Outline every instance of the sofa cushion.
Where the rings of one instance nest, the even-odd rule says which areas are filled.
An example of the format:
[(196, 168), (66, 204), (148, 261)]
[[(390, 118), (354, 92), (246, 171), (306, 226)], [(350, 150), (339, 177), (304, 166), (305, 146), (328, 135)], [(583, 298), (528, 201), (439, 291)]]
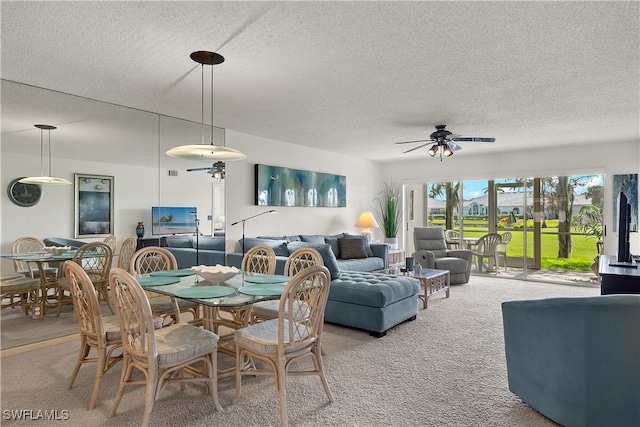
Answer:
[(325, 240), (324, 236), (320, 235), (300, 235), (301, 241), (311, 243), (320, 244), (324, 244)]
[(339, 234), (328, 236), (324, 236), (325, 242), (326, 243), (330, 245), (332, 250), (333, 251), (336, 258), (341, 258), (340, 249), (338, 239), (343, 237), (345, 233), (339, 233)]
[(288, 235), (284, 237), (290, 242), (298, 241), (302, 241), (299, 235), (292, 235), (290, 236)]
[(363, 239), (341, 238), (338, 241), (340, 249), (340, 254), (341, 259), (356, 259), (367, 258), (367, 255)]
[(257, 238), (261, 239), (276, 240), (287, 240), (286, 236), (257, 236)]
[(351, 272), (343, 272), (340, 279), (332, 281), (329, 293), (329, 300), (375, 307), (385, 307), (395, 302), (418, 294), (420, 287), (419, 280), (410, 277), (400, 276), (393, 276), (373, 273), (349, 271)]
[(244, 240), (244, 248), (245, 252), (251, 248), (258, 245), (265, 245), (270, 247), (274, 249), (276, 256), (288, 256), (289, 254), (287, 247), (287, 240), (275, 240), (255, 238), (247, 238), (243, 239), (240, 239), (239, 244), (242, 249)]
[(345, 233), (343, 239), (351, 238), (352, 239), (361, 239), (363, 242), (366, 252), (367, 256), (369, 257), (373, 256), (373, 253), (370, 247), (370, 244), (367, 236), (359, 235), (352, 235)]
[(195, 247), (195, 243), (192, 243), (192, 236), (174, 235), (170, 236), (167, 236), (165, 239), (168, 247), (183, 248), (191, 248)]
[(293, 252), (297, 249), (301, 247), (310, 247), (318, 251), (322, 257), (324, 265), (329, 271), (331, 275), (331, 279), (333, 280), (340, 277), (341, 272), (338, 263), (334, 254), (329, 245), (324, 243), (320, 244), (316, 244), (307, 242), (290, 242), (287, 246), (289, 253)]
[[(225, 251), (225, 237), (220, 237), (200, 236), (198, 239), (198, 248), (202, 250), (216, 250)], [(193, 248), (196, 248), (196, 240), (194, 237), (193, 242)]]

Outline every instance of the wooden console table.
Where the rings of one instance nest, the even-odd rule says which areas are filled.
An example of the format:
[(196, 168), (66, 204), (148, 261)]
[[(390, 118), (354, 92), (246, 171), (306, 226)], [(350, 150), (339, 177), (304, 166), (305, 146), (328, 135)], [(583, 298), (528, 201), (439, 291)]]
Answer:
[(609, 266), (611, 260), (616, 261), (616, 255), (603, 255), (600, 257), (599, 272), (601, 283), (601, 295), (612, 294), (640, 294), (640, 264), (636, 263), (636, 267), (623, 267)]

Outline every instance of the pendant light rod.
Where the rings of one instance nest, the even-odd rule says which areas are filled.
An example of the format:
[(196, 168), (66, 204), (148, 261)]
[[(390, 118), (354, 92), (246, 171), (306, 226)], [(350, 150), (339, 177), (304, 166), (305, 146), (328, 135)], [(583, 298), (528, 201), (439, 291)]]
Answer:
[[(68, 185), (72, 183), (65, 179), (51, 176), (51, 139), (50, 134), (51, 130), (58, 129), (55, 126), (42, 124), (33, 125), (40, 130), (41, 166), (41, 174), (37, 177), (27, 177), (20, 180), (21, 183), (38, 184)], [(43, 131), (48, 130), (48, 175), (44, 175), (44, 154)]]
[[(214, 101), (213, 94), (214, 90), (213, 81), (213, 65), (221, 64), (225, 60), (223, 56), (214, 52), (206, 51), (198, 51), (191, 53), (190, 58), (202, 66), (201, 71), (201, 113), (202, 135), (202, 143), (197, 145), (184, 145), (172, 148), (166, 152), (167, 156), (191, 159), (206, 159), (228, 161), (243, 160), (247, 156), (237, 150), (227, 147), (214, 144), (214, 126), (213, 122), (214, 114)], [(211, 144), (205, 144), (204, 102), (204, 65), (212, 65), (211, 76)]]

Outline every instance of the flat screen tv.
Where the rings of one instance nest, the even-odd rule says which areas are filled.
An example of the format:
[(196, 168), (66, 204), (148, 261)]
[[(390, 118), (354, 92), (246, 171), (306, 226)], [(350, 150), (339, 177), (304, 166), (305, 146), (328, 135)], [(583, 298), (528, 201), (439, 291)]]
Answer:
[(618, 220), (617, 228), (618, 232), (617, 261), (619, 263), (631, 263), (632, 259), (630, 251), (630, 239), (631, 217), (631, 206), (628, 202), (628, 199), (624, 193), (620, 192), (618, 196)]
[(152, 235), (196, 234), (196, 225), (195, 221), (197, 217), (197, 207), (181, 207), (162, 206), (158, 207), (152, 207)]

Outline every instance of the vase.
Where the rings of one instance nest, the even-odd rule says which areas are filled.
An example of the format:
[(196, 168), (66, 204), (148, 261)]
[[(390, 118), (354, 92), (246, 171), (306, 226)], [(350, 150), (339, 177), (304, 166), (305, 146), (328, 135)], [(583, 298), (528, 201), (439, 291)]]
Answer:
[(396, 237), (391, 238), (385, 237), (383, 242), (390, 245), (390, 249), (397, 249), (398, 247), (398, 238)]
[(143, 222), (138, 222), (137, 226), (136, 227), (136, 234), (138, 238), (140, 238), (144, 237), (145, 230)]

